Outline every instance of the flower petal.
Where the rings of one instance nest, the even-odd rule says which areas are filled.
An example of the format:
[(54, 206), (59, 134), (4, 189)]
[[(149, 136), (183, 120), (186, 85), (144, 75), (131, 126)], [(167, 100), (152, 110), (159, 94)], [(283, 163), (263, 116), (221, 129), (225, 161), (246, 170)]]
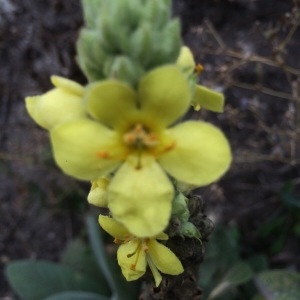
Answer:
[(147, 74), (141, 80), (138, 91), (139, 103), (142, 111), (150, 116), (163, 127), (170, 125), (174, 122), (186, 112), (190, 104), (191, 96), (188, 81), (178, 67), (174, 66), (165, 66), (153, 70)]
[[(120, 265), (123, 274), (127, 281), (131, 281), (140, 278), (145, 273), (147, 264), (146, 263), (146, 253), (140, 248), (138, 252), (138, 247), (141, 247), (140, 240), (132, 240), (125, 243), (120, 246), (117, 253), (118, 264)], [(131, 254), (136, 253), (133, 255)]]
[(169, 237), (166, 233), (162, 232), (155, 236), (155, 239), (162, 240), (168, 240), (169, 238)]
[(64, 90), (68, 92), (69, 93), (76, 95), (79, 97), (83, 98), (84, 94), (84, 87), (78, 83), (74, 81), (59, 76), (53, 75), (52, 77), (51, 75), (51, 80), (52, 84), (56, 87)]
[(194, 72), (195, 66), (195, 61), (193, 55), (191, 51), (188, 47), (184, 46), (182, 47), (181, 48), (180, 53), (178, 58), (176, 64), (181, 67), (183, 71), (190, 75)]
[(46, 93), (39, 96), (28, 97), (25, 99), (26, 103), (26, 108), (28, 112), (31, 117), (37, 124), (46, 129), (49, 130), (63, 123), (73, 121), (73, 120), (85, 117), (86, 114), (84, 109), (83, 102), (82, 98), (66, 90), (55, 88)]
[(216, 112), (223, 112), (224, 108), (224, 95), (221, 93), (212, 90), (206, 87), (201, 85), (197, 85), (195, 91), (192, 101), (192, 105), (193, 105), (195, 110), (199, 110), (200, 108), (204, 108), (211, 111)]
[(129, 236), (130, 234), (126, 228), (120, 223), (116, 221), (112, 218), (107, 216), (101, 215), (100, 214), (98, 220), (101, 227), (108, 233), (115, 238), (119, 240), (123, 240)]
[(115, 128), (117, 127), (129, 118), (132, 113), (136, 112), (137, 98), (136, 94), (130, 87), (123, 83), (113, 80), (109, 80), (101, 82), (92, 85), (87, 94), (87, 107), (88, 111), (93, 117), (109, 127)]
[(153, 275), (155, 282), (156, 287), (158, 287), (162, 280), (162, 277), (154, 263), (152, 261), (149, 255), (146, 256), (147, 262)]
[(185, 122), (169, 130), (169, 134), (176, 142), (174, 149), (162, 155), (158, 160), (168, 173), (176, 179), (184, 182), (198, 186), (203, 186), (211, 183), (223, 175), (229, 167), (231, 160), (231, 153), (229, 144), (225, 136), (219, 129), (214, 126), (204, 122), (188, 121), (190, 122)]
[(100, 207), (107, 207), (108, 203), (107, 196), (107, 187), (109, 183), (110, 179), (108, 176), (104, 176), (106, 177), (97, 178), (99, 179), (92, 181), (92, 185), (89, 193), (87, 199), (90, 204)]
[(150, 239), (148, 243), (147, 242), (148, 248), (148, 254), (154, 264), (158, 269), (160, 271), (163, 273), (173, 275), (177, 275), (183, 272), (184, 270), (182, 265), (180, 261), (176, 255), (167, 247), (165, 246), (153, 239)]
[(137, 168), (137, 157), (132, 156), (124, 163), (116, 173), (108, 187), (108, 206), (114, 218), (126, 226), (131, 233), (139, 237), (150, 237), (158, 234), (166, 228), (170, 217), (171, 209), (171, 204), (173, 197), (173, 187), (170, 181), (164, 172), (151, 156), (145, 156), (141, 158), (142, 167)]
[(124, 149), (115, 133), (98, 123), (87, 119), (82, 119), (74, 122), (66, 123), (57, 127), (50, 131), (53, 150), (55, 159), (60, 168), (67, 174), (74, 177), (85, 180), (93, 180), (112, 172), (120, 163), (123, 158)]

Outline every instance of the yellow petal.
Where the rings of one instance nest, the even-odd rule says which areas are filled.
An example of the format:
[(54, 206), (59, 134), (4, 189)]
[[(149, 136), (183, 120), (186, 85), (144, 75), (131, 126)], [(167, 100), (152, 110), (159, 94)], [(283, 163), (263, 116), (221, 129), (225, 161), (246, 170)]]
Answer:
[(188, 47), (184, 46), (182, 47), (181, 48), (180, 53), (176, 63), (178, 65), (182, 68), (182, 70), (188, 74), (192, 74), (194, 71), (195, 65), (195, 61), (192, 53)]
[(177, 257), (170, 249), (151, 238), (147, 244), (148, 246), (148, 254), (154, 264), (158, 269), (160, 271), (163, 273), (171, 275), (177, 275), (183, 272), (184, 270), (182, 265), (180, 261)]
[(204, 108), (211, 111), (216, 112), (223, 112), (224, 108), (224, 95), (221, 93), (212, 90), (206, 87), (201, 85), (197, 85), (195, 91), (192, 101), (192, 105), (194, 106), (195, 110), (199, 110), (200, 108)]
[(88, 202), (93, 205), (100, 207), (107, 207), (108, 203), (107, 196), (107, 187), (109, 183), (109, 181), (108, 177), (102, 177), (98, 179), (93, 181), (92, 184), (90, 191), (87, 198)]
[(98, 123), (87, 119), (82, 119), (74, 122), (66, 123), (57, 127), (50, 131), (54, 157), (59, 167), (67, 174), (76, 178), (86, 180), (93, 180), (106, 175), (115, 169), (123, 158), (123, 147), (115, 133)]
[(154, 237), (156, 238), (154, 239), (163, 240), (168, 240), (169, 238), (167, 234), (162, 232)]
[(161, 164), (169, 174), (173, 176), (177, 180), (198, 186), (203, 186), (211, 183), (215, 181), (224, 174), (229, 167), (231, 162), (231, 153), (229, 144), (225, 136), (219, 129), (214, 126), (204, 122), (189, 121), (176, 126), (169, 130), (169, 135), (176, 141), (176, 145), (173, 150), (167, 152), (158, 159)]
[(190, 104), (191, 98), (190, 90), (188, 82), (178, 67), (174, 66), (165, 66), (153, 70), (145, 75), (141, 80), (138, 91), (139, 102), (142, 112), (148, 114), (149, 116), (163, 127), (170, 125), (183, 115), (187, 110)]
[(110, 127), (115, 128), (121, 125), (125, 121), (129, 118), (132, 113), (136, 112), (137, 98), (136, 94), (130, 87), (123, 83), (113, 80), (109, 80), (101, 82), (92, 85), (87, 94), (86, 98), (87, 104), (87, 108), (90, 114), (95, 118), (104, 124)]
[(37, 124), (46, 129), (49, 130), (63, 123), (72, 121), (77, 119), (82, 118), (86, 115), (81, 97), (62, 89), (55, 88), (46, 93), (39, 96), (28, 97), (25, 99), (26, 103), (26, 108), (28, 112), (31, 117)]
[(58, 76), (53, 75), (52, 77), (51, 75), (51, 81), (54, 86), (61, 89), (66, 91), (79, 97), (83, 98), (84, 94), (84, 87), (82, 86), (78, 83), (69, 79)]
[(162, 280), (162, 277), (158, 270), (152, 261), (149, 255), (146, 256), (147, 262), (153, 275), (155, 282), (156, 287), (158, 287)]
[(114, 218), (118, 221), (125, 225), (132, 234), (139, 237), (147, 237), (156, 235), (165, 229), (169, 221), (171, 210), (171, 204), (173, 197), (173, 187), (170, 181), (164, 172), (151, 156), (143, 156), (141, 160), (142, 167), (137, 169), (137, 157), (132, 156), (122, 165), (113, 178), (108, 188), (108, 206)]
[(99, 219), (98, 220), (100, 225), (104, 230), (115, 238), (119, 240), (124, 240), (124, 239), (129, 237), (131, 235), (130, 234), (126, 228), (120, 223), (116, 221), (112, 218), (107, 216), (99, 215)]
[(141, 246), (139, 240), (132, 240), (128, 242), (121, 245), (118, 250), (117, 255), (118, 263), (120, 266), (123, 274), (127, 281), (135, 280), (141, 277), (145, 273), (147, 264), (146, 263), (146, 253), (142, 249), (137, 248)]

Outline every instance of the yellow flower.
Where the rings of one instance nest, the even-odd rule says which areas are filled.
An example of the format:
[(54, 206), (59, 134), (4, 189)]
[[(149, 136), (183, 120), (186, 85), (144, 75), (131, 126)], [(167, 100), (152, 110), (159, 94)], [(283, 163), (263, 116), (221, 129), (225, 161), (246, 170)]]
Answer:
[[(196, 84), (192, 99), (191, 104), (197, 112), (202, 107), (208, 110), (215, 112), (223, 112), (224, 98), (223, 94), (212, 90), (202, 85)], [(192, 76), (195, 71), (197, 67), (192, 53), (188, 47), (183, 46), (177, 60), (177, 65), (181, 67), (183, 71), (189, 76)]]
[(92, 180), (92, 185), (89, 193), (87, 199), (90, 204), (101, 207), (107, 207), (108, 203), (107, 194), (107, 187), (110, 181), (110, 180), (109, 176), (105, 176), (93, 181)]
[[(127, 227), (130, 232), (139, 237), (153, 236), (166, 229), (170, 216), (174, 189), (168, 175), (178, 180), (199, 186), (207, 185), (216, 180), (228, 169), (231, 159), (230, 149), (226, 139), (220, 130), (206, 122), (188, 121), (177, 125), (173, 125), (189, 108), (191, 97), (190, 88), (186, 78), (177, 66), (168, 65), (154, 70), (142, 77), (136, 91), (120, 81), (110, 79), (94, 83), (86, 88), (82, 101), (89, 116), (83, 117), (79, 114), (73, 113), (71, 121), (66, 121), (62, 113), (58, 121), (51, 120), (50, 133), (55, 160), (65, 173), (83, 180), (96, 180), (102, 176), (113, 175), (106, 189), (108, 206), (114, 218)], [(51, 105), (60, 109), (61, 98), (52, 96)], [(43, 118), (47, 113), (40, 110), (40, 114)], [(40, 96), (41, 101), (46, 96), (47, 94)], [(34, 119), (38, 122), (39, 117), (35, 116)]]
[(122, 244), (118, 247), (117, 258), (123, 274), (127, 281), (136, 280), (145, 274), (147, 265), (148, 264), (155, 280), (156, 286), (158, 286), (162, 279), (160, 272), (171, 275), (177, 275), (183, 272), (184, 270), (180, 261), (174, 253), (167, 247), (156, 241), (159, 240), (167, 240), (168, 238), (167, 234), (162, 233), (150, 238), (138, 238), (134, 236), (121, 224), (109, 217), (100, 215), (99, 218), (99, 223), (103, 229), (115, 238), (115, 243)]
[(26, 107), (29, 114), (36, 122), (38, 124), (42, 127), (49, 130), (65, 122), (69, 122), (76, 119), (86, 117), (86, 113), (84, 108), (82, 99), (84, 92), (84, 88), (76, 82), (57, 76), (52, 76), (51, 80), (55, 88), (48, 92), (40, 96), (26, 97)]

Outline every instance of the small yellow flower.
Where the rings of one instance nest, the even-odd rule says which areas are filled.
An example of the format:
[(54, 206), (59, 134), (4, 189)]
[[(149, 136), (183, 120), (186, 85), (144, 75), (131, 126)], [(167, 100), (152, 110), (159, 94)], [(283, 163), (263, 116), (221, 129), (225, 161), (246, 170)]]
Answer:
[[(224, 102), (224, 98), (223, 94), (212, 90), (202, 85), (197, 84), (192, 98), (191, 104), (197, 112), (200, 108), (204, 108), (211, 111), (216, 112), (223, 112)], [(202, 71), (204, 67), (200, 64), (196, 65), (193, 55), (189, 48), (185, 46), (183, 46), (177, 60), (177, 63), (188, 76), (192, 76), (195, 72), (198, 76)]]
[(107, 207), (108, 203), (107, 194), (107, 187), (110, 181), (110, 177), (108, 176), (102, 177), (96, 180), (92, 181), (92, 185), (89, 193), (87, 199), (90, 204), (100, 207)]
[(99, 218), (99, 224), (103, 229), (115, 238), (115, 243), (120, 244), (117, 254), (117, 258), (123, 274), (127, 281), (136, 280), (145, 274), (147, 265), (148, 264), (153, 275), (157, 287), (162, 279), (160, 272), (171, 275), (177, 275), (183, 272), (184, 270), (180, 261), (174, 253), (167, 247), (156, 241), (159, 240), (167, 240), (168, 238), (167, 234), (162, 233), (150, 238), (138, 238), (133, 235), (120, 223), (109, 217), (100, 215)]

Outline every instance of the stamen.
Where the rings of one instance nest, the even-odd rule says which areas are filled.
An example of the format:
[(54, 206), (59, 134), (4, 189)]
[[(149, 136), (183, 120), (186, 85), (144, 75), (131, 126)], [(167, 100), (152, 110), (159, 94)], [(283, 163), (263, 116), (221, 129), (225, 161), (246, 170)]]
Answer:
[(142, 168), (141, 160), (142, 154), (142, 148), (143, 146), (141, 142), (139, 141), (137, 145), (138, 151), (137, 160), (137, 164), (136, 169), (138, 170)]
[(144, 144), (149, 147), (153, 147), (157, 145), (158, 144), (158, 140), (156, 134), (152, 133), (151, 133), (147, 135), (144, 140)]
[(97, 157), (105, 159), (107, 159), (111, 158), (111, 156), (108, 152), (104, 151), (99, 151), (101, 152), (96, 153)]
[(133, 264), (131, 264), (130, 269), (134, 271), (135, 271), (136, 266), (138, 261), (141, 250), (142, 246), (141, 248), (141, 244), (140, 242), (137, 248), (133, 253), (127, 254), (128, 259), (129, 258), (136, 254), (136, 257)]
[(151, 154), (156, 157), (160, 157), (159, 156), (164, 154), (169, 151), (173, 150), (176, 146), (176, 141), (172, 140), (174, 141), (171, 141), (163, 143), (162, 144), (161, 146), (156, 148), (151, 151)]
[(128, 258), (129, 258), (133, 256), (138, 252), (140, 252), (141, 244), (139, 241), (137, 248), (134, 250), (135, 251), (126, 255)]
[(141, 145), (144, 147), (155, 147), (158, 143), (157, 136), (153, 133), (148, 131), (142, 124), (138, 123), (137, 123), (132, 130), (127, 133), (123, 136), (123, 140), (127, 145), (131, 146), (135, 146), (137, 147)]
[(126, 243), (133, 239), (133, 236), (131, 235), (127, 235), (127, 233), (124, 237), (123, 243)]
[(163, 152), (167, 152), (175, 148), (176, 144), (176, 142), (174, 141), (172, 142), (163, 149)]
[(149, 240), (150, 239), (146, 239), (143, 241), (143, 245), (142, 248), (145, 253), (147, 253), (149, 251), (149, 247), (148, 247), (147, 243)]
[(204, 68), (202, 64), (197, 64), (195, 67), (195, 68), (194, 72), (198, 75), (199, 75), (203, 72)]

